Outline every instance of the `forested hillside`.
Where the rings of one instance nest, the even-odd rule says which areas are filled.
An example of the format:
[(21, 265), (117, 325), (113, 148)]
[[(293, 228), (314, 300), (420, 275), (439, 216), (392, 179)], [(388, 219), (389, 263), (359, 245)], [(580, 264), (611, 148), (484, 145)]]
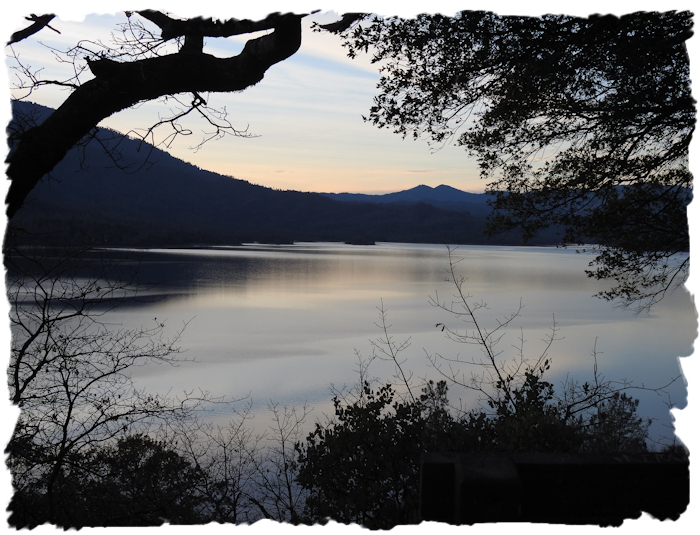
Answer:
[[(33, 190), (27, 203), (10, 222), (10, 229), (46, 234), (51, 241), (58, 236), (65, 238), (81, 235), (104, 239), (111, 245), (157, 246), (228, 245), (246, 242), (286, 243), (297, 241), (338, 241), (354, 243), (381, 241), (425, 243), (484, 244), (521, 244), (519, 234), (514, 232), (487, 239), (483, 232), (485, 225), (484, 202), (479, 210), (448, 210), (397, 195), (396, 202), (339, 202), (321, 194), (275, 190), (200, 169), (140, 141), (123, 137), (112, 131), (100, 129), (95, 140), (73, 149), (51, 174), (51, 179), (45, 180)], [(41, 120), (52, 110), (24, 102), (15, 102), (15, 118)], [(113, 148), (111, 153), (106, 152), (103, 145)], [(535, 242), (556, 243), (556, 239)]]

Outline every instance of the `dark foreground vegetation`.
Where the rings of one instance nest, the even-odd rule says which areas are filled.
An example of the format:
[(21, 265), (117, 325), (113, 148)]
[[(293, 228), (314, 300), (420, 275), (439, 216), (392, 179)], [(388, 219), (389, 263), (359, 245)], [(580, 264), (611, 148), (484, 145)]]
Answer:
[[(357, 523), (375, 530), (427, 520), (454, 521), (450, 518), (421, 516), (420, 467), (423, 454), (430, 452), (553, 452), (527, 467), (536, 471), (525, 480), (544, 480), (536, 490), (543, 501), (553, 486), (562, 486), (555, 493), (560, 503), (555, 510), (544, 510), (539, 519), (580, 524), (578, 499), (591, 501), (595, 493), (608, 492), (612, 483), (617, 491), (613, 495), (630, 497), (630, 487), (637, 479), (646, 479), (641, 500), (634, 492), (631, 506), (601, 513), (587, 509), (584, 523), (618, 524), (627, 518), (637, 518), (644, 509), (660, 519), (677, 519), (687, 506), (689, 494), (687, 455), (678, 447), (651, 456), (657, 472), (649, 476), (637, 462), (640, 456), (626, 455), (627, 471), (616, 470), (615, 482), (609, 481), (611, 456), (600, 455), (596, 458), (603, 467), (598, 478), (591, 476), (590, 457), (578, 452), (647, 452), (632, 399), (622, 394), (604, 405), (586, 430), (581, 424), (567, 423), (553, 406), (543, 412), (544, 398), (530, 400), (531, 406), (495, 416), (476, 411), (460, 419), (450, 415), (443, 396), (445, 383), (427, 385), (419, 399), (409, 402), (391, 399), (395, 394), (390, 387), (365, 388), (351, 404), (336, 403), (336, 421), (318, 426), (314, 432), (285, 453), (285, 464), (280, 464), (279, 450), (255, 450), (255, 441), (219, 443), (211, 436), (207, 454), (199, 456), (173, 442), (160, 441), (141, 434), (126, 434), (109, 445), (96, 445), (71, 457), (57, 479), (50, 481), (47, 474), (18, 486), (10, 504), (10, 524), (15, 527), (30, 527), (49, 522), (64, 527), (99, 526), (152, 526), (164, 523), (183, 524), (250, 522), (262, 518), (297, 523), (325, 523), (329, 518), (344, 523)], [(14, 471), (52, 456), (40, 446), (13, 445)], [(509, 508), (494, 509), (492, 504), (487, 517), (479, 518), (488, 510), (468, 506), (464, 521), (539, 520), (514, 516)], [(557, 466), (557, 452), (572, 452), (565, 465), (575, 478), (547, 470), (547, 461)], [(449, 477), (425, 488), (428, 499), (449, 486)], [(471, 490), (476, 497), (489, 490), (483, 483), (489, 477), (482, 474), (482, 488)], [(606, 433), (614, 424), (637, 428)], [(540, 380), (525, 388), (549, 386)], [(51, 483), (52, 496), (46, 492)], [(443, 508), (451, 503), (446, 497)]]
[[(440, 380), (413, 381), (400, 356), (406, 346), (392, 338), (384, 309), (378, 323), (381, 333), (369, 358), (360, 358), (358, 384), (350, 390), (335, 391), (335, 416), (308, 429), (309, 410), (270, 405), (273, 426), (263, 435), (249, 429), (250, 405), (236, 411), (227, 426), (214, 425), (201, 419), (201, 409), (233, 401), (213, 399), (207, 392), (189, 392), (176, 399), (145, 393), (131, 381), (131, 371), (137, 366), (154, 363), (177, 365), (180, 360), (177, 336), (167, 339), (162, 322), (132, 330), (115, 330), (104, 315), (119, 304), (138, 297), (141, 288), (126, 276), (122, 266), (105, 260), (102, 271), (87, 276), (80, 256), (86, 252), (18, 248), (5, 250), (13, 336), (9, 377), (10, 394), (22, 412), (6, 451), (15, 490), (9, 506), (9, 525), (20, 528), (48, 523), (63, 527), (254, 522), (263, 518), (298, 524), (324, 523), (329, 519), (379, 529), (421, 522), (421, 461), (429, 452), (580, 454), (649, 453), (648, 421), (637, 413), (638, 401), (631, 396), (634, 384), (607, 380), (595, 369), (586, 382), (570, 381), (557, 390), (545, 377), (551, 364), (550, 345), (556, 342), (556, 325), (552, 325), (544, 352), (530, 359), (521, 345), (510, 359), (500, 353), (499, 339), (520, 311), (489, 327), (483, 304), (474, 305), (450, 262), (456, 301), (450, 306), (437, 299), (432, 303), (445, 311), (446, 323), (436, 326), (456, 342), (472, 345), (461, 359), (429, 357)], [(687, 505), (687, 454), (673, 438), (651, 449), (658, 450), (659, 485), (650, 487), (654, 494), (611, 519), (609, 515), (586, 517), (588, 523), (614, 524), (647, 510), (661, 518), (677, 518)], [(449, 391), (477, 391), (481, 401), (476, 408), (463, 408), (450, 401)], [(395, 376), (381, 381), (370, 379), (371, 363), (378, 358), (394, 364)], [(671, 505), (662, 479), (680, 467)]]

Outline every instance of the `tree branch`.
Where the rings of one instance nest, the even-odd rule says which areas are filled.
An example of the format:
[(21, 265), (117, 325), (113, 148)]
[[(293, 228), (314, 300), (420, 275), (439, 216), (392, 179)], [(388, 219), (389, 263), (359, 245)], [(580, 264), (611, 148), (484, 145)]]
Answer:
[[(196, 18), (181, 20), (174, 19), (159, 11), (149, 10), (136, 11), (141, 16), (155, 24), (161, 29), (161, 37), (166, 40), (189, 35), (197, 35), (209, 37), (228, 37), (277, 28), (279, 22), (291, 14), (272, 13), (262, 20), (254, 21), (247, 19), (240, 20), (234, 18), (223, 21), (210, 19)], [(297, 17), (303, 17), (307, 14), (291, 15)]]
[[(241, 91), (261, 81), (267, 69), (293, 55), (301, 45), (301, 18), (306, 15), (273, 14), (257, 24), (256, 28), (273, 28), (272, 33), (248, 41), (240, 55), (228, 58), (219, 58), (206, 54), (172, 54), (129, 62), (117, 62), (107, 58), (87, 62), (95, 77), (76, 89), (57, 110), (40, 125), (23, 134), (15, 149), (8, 158), (7, 174), (11, 182), (7, 197), (7, 215), (11, 218), (21, 206), (31, 190), (65, 155), (77, 143), (99, 122), (117, 112), (141, 102), (172, 94), (199, 92), (224, 92)], [(227, 30), (228, 34), (233, 35), (233, 30)]]
[(49, 23), (55, 16), (54, 14), (49, 14), (38, 16), (33, 14), (24, 18), (35, 23), (23, 30), (13, 33), (7, 45), (10, 45), (20, 41), (38, 32), (45, 27), (46, 27), (60, 34), (61, 32), (50, 26)]
[(339, 34), (351, 27), (356, 22), (364, 19), (370, 14), (364, 13), (345, 13), (340, 20), (333, 23), (325, 24), (318, 24), (317, 27), (332, 33)]

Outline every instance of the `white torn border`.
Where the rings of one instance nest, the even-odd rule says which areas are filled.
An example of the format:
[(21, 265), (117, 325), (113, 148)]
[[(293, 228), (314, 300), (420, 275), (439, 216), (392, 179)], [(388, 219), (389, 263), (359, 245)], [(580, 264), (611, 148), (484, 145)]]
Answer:
[[(451, 15), (460, 10), (484, 10), (513, 15), (538, 15), (553, 13), (586, 16), (595, 13), (619, 15), (636, 11), (692, 10), (695, 14), (695, 32), (698, 33), (698, 9), (695, 2), (688, 0), (668, 1), (589, 0), (582, 2), (556, 2), (552, 0), (513, 1), (505, 0), (406, 0), (402, 1), (386, 0), (253, 0), (245, 2), (230, 0), (199, 0), (195, 2), (182, 0), (156, 0), (148, 2), (68, 0), (59, 4), (54, 0), (31, 0), (27, 3), (9, 0), (4, 3), (0, 17), (0, 38), (5, 44), (12, 33), (29, 25), (23, 18), (31, 14), (55, 13), (63, 20), (82, 21), (87, 14), (110, 14), (129, 9), (160, 9), (181, 17), (261, 18), (275, 11), (302, 13), (317, 10), (338, 12), (369, 12), (387, 16), (411, 17), (424, 12)], [(487, 524), (467, 527), (447, 526), (433, 523), (395, 528), (392, 533), (405, 534), (424, 533), (449, 534), (468, 529), (470, 534), (498, 534), (513, 531), (521, 534), (600, 531), (599, 527), (526, 524)], [(268, 521), (260, 521), (251, 526), (209, 525), (205, 527), (179, 526), (165, 526), (159, 529), (172, 533), (191, 534), (193, 530), (220, 533), (240, 532), (257, 534), (268, 533), (304, 533), (321, 531), (325, 533), (366, 533), (363, 528), (330, 523), (322, 527), (295, 527)], [(676, 421), (676, 433), (691, 450), (691, 473), (698, 434), (696, 387), (691, 388), (700, 375), (697, 359), (690, 356), (680, 362), (689, 388), (687, 409), (673, 411)], [(691, 474), (691, 500), (688, 510), (678, 521), (661, 523), (645, 514), (640, 520), (626, 522), (614, 533), (695, 533), (697, 529), (699, 491), (697, 483)], [(0, 435), (3, 447), (8, 441), (17, 413), (9, 404), (6, 383), (2, 382), (0, 407), (2, 416)], [(9, 339), (8, 303), (2, 298), (0, 305), (0, 343), (3, 366), (6, 370)], [(700, 71), (698, 56), (698, 35), (688, 41), (691, 64), (691, 79), (694, 83), (694, 98), (699, 101)], [(0, 117), (6, 126), (10, 117), (9, 74), (5, 68), (0, 70), (4, 87), (8, 88), (7, 98), (0, 100)], [(695, 229), (699, 221), (697, 202), (692, 202), (689, 212), (691, 231), (691, 251), (697, 250), (698, 240)], [(0, 472), (0, 503), (5, 507), (11, 495), (9, 471)], [(699, 286), (700, 271), (691, 260), (690, 277), (686, 286), (694, 296)], [(697, 131), (691, 144), (690, 170), (698, 177), (698, 135)], [(110, 532), (138, 533), (155, 528), (111, 528)], [(33, 533), (55, 533), (56, 527), (40, 526)], [(0, 524), (0, 532), (8, 531), (6, 517)], [(8, 185), (3, 181), (0, 193), (4, 199)], [(89, 533), (96, 530), (84, 527), (81, 533)], [(6, 220), (2, 217), (2, 230), (4, 235)], [(5, 146), (3, 160), (8, 152)]]

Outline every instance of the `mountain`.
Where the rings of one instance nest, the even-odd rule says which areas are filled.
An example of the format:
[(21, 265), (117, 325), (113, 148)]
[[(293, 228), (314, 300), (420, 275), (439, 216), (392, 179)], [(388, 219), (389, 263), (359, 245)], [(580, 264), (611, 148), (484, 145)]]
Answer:
[[(247, 242), (285, 243), (297, 241), (338, 241), (356, 243), (383, 241), (423, 243), (484, 244), (520, 244), (519, 234), (514, 232), (487, 239), (484, 233), (485, 219), (484, 212), (444, 210), (432, 202), (450, 202), (455, 194), (459, 204), (473, 195), (444, 186), (433, 189), (426, 186), (381, 197), (398, 199), (394, 202), (342, 202), (321, 194), (276, 190), (201, 169), (141, 141), (127, 138), (116, 132), (100, 128), (93, 140), (72, 150), (44, 181), (37, 185), (8, 226), (15, 235), (40, 235), (49, 241), (82, 239), (83, 235), (102, 239), (113, 246), (160, 246), (229, 245)], [(41, 121), (52, 110), (23, 102), (13, 102), (15, 123), (31, 118)]]
[(402, 204), (406, 205), (420, 203), (428, 204), (445, 210), (466, 211), (479, 216), (487, 216), (491, 210), (487, 203), (489, 196), (485, 194), (479, 194), (462, 191), (447, 185), (441, 185), (434, 188), (424, 185), (420, 185), (411, 189), (394, 193), (378, 195), (343, 193), (322, 193), (325, 197), (345, 202), (366, 202), (382, 204), (389, 203)]

